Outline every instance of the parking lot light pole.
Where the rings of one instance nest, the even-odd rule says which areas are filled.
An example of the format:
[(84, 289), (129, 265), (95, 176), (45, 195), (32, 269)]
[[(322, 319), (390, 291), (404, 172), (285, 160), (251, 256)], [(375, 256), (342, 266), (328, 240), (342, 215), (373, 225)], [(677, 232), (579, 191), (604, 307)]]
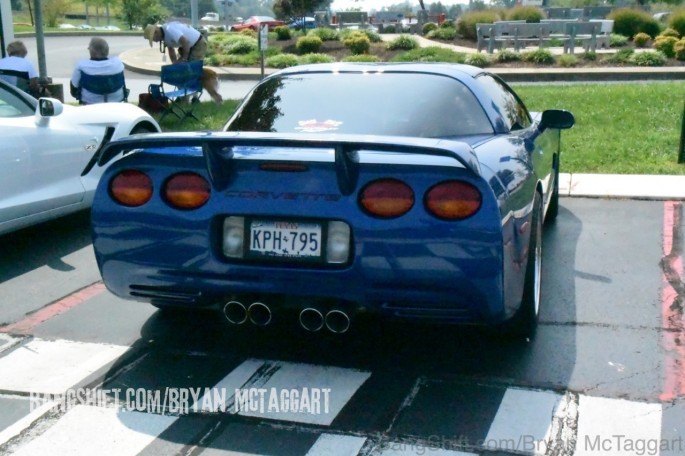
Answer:
[(678, 163), (685, 163), (685, 104), (684, 102), (683, 114), (681, 122), (681, 131), (679, 148), (679, 152)]
[(45, 53), (44, 39), (41, 0), (34, 0), (34, 21), (36, 40), (39, 78), (42, 82), (47, 80), (46, 58)]

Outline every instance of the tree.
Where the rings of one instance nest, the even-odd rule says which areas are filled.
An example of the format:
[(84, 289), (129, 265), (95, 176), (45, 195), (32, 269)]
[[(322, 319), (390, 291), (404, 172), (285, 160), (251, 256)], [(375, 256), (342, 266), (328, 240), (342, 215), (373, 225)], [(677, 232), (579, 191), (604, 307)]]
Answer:
[(122, 0), (120, 18), (129, 25), (129, 28), (132, 29), (136, 26), (144, 26), (151, 23), (156, 23), (162, 20), (165, 15), (165, 12), (159, 2), (159, 0)]
[(63, 17), (68, 12), (71, 5), (71, 0), (44, 0), (41, 4), (44, 22), (49, 27), (56, 27), (58, 24), (58, 19)]

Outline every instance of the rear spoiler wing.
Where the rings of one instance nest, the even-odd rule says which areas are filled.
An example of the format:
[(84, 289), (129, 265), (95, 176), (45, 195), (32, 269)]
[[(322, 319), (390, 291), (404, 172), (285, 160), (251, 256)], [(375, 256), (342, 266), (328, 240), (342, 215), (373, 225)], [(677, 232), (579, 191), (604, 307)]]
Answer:
[(476, 175), (481, 176), (480, 165), (472, 148), (467, 143), (445, 140), (421, 138), (357, 135), (305, 136), (301, 134), (291, 134), (243, 132), (197, 132), (195, 133), (162, 133), (134, 135), (108, 143), (101, 151), (97, 160), (98, 166), (103, 166), (121, 153), (125, 154), (147, 149), (182, 148), (198, 148), (202, 150), (211, 179), (218, 188), (223, 188), (228, 185), (231, 166), (230, 162), (234, 157), (233, 149), (238, 146), (273, 148), (313, 148), (334, 150), (336, 174), (343, 194), (351, 194), (356, 186), (359, 167), (359, 151), (366, 150), (386, 152), (431, 155), (452, 158)]

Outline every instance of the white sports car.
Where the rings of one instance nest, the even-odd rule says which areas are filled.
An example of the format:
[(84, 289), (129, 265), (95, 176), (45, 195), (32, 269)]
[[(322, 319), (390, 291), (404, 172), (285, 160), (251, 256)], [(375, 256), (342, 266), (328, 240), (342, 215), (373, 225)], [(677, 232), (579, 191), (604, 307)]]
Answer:
[(2, 234), (86, 208), (91, 206), (95, 189), (104, 168), (96, 165), (97, 156), (104, 145), (110, 141), (136, 133), (159, 132), (160, 128), (157, 122), (142, 109), (127, 103), (115, 103), (97, 104), (77, 107), (63, 104), (58, 99), (44, 98), (37, 100), (11, 85), (0, 80), (0, 136), (2, 143), (0, 150), (0, 234)]

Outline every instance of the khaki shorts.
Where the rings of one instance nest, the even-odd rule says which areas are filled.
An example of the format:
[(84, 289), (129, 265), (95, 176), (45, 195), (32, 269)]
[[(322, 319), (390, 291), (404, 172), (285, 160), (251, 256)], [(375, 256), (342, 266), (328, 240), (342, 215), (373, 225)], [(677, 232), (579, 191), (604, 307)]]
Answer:
[(203, 60), (207, 52), (207, 42), (203, 35), (201, 36), (197, 43), (191, 47), (189, 52), (188, 61), (195, 60)]

